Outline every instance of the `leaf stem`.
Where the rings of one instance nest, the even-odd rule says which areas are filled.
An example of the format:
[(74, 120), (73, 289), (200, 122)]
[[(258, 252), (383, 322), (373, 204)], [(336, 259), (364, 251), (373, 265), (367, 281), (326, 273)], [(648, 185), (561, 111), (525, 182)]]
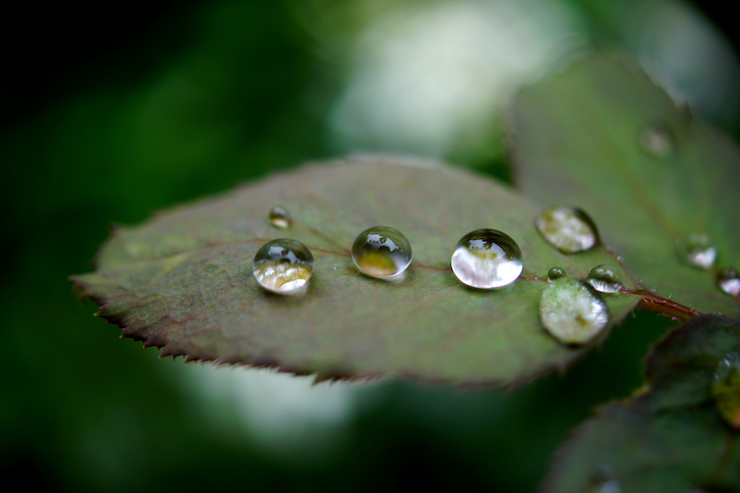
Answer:
[(684, 322), (689, 320), (696, 316), (701, 315), (701, 313), (691, 308), (681, 304), (669, 298), (664, 297), (648, 290), (641, 289), (633, 291), (629, 290), (627, 293), (642, 296), (638, 306), (670, 318)]

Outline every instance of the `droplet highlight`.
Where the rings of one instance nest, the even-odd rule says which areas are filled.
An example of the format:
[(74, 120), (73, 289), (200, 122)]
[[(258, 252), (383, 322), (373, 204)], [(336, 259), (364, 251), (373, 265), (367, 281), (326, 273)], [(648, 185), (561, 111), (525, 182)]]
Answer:
[(709, 269), (713, 266), (717, 256), (717, 251), (706, 234), (700, 233), (691, 233), (689, 234), (680, 236), (676, 241), (677, 251), (681, 260), (693, 266), (705, 269)]
[(362, 273), (375, 278), (391, 280), (401, 277), (412, 261), (412, 251), (410, 243), (404, 234), (394, 228), (385, 226), (377, 226), (367, 229), (358, 235), (353, 244), (351, 254), (353, 262)]
[(548, 272), (548, 280), (553, 281), (560, 278), (564, 277), (566, 275), (565, 270), (559, 267), (552, 267)]
[(594, 223), (586, 213), (577, 208), (566, 206), (553, 206), (541, 212), (535, 219), (535, 226), (538, 231), (548, 243), (562, 252), (569, 254), (589, 250), (598, 244), (599, 240), (597, 229)]
[(292, 219), (290, 214), (287, 209), (281, 206), (274, 206), (269, 212), (268, 216), (271, 225), (279, 229), (288, 229), (292, 224)]
[(663, 122), (651, 122), (644, 126), (640, 132), (640, 144), (643, 150), (652, 155), (657, 156), (664, 156), (670, 154), (674, 148), (674, 140), (670, 130)]
[(465, 285), (480, 289), (490, 289), (499, 288), (513, 283), (520, 275), (523, 269), (522, 256), (519, 246), (511, 237), (501, 231), (490, 229), (478, 229), (467, 234), (459, 240), (451, 257), (451, 266), (454, 274)]
[(735, 297), (740, 297), (740, 275), (736, 269), (732, 268), (724, 268), (719, 274), (717, 279), (718, 285), (723, 292)]
[(719, 413), (722, 417), (733, 429), (740, 430), (740, 353), (734, 352), (725, 356), (719, 363), (715, 371), (712, 386), (712, 393)]
[(595, 267), (588, 273), (586, 281), (597, 291), (610, 294), (619, 292), (622, 287), (621, 279), (616, 268), (607, 264), (602, 264)]
[(595, 290), (585, 282), (569, 278), (561, 278), (548, 285), (543, 292), (540, 301), (540, 319), (546, 331), (560, 342), (569, 345), (581, 345), (589, 341), (604, 329), (609, 324), (609, 316), (608, 307)]
[(313, 271), (313, 257), (309, 249), (301, 243), (292, 239), (282, 238), (268, 242), (259, 249), (253, 260), (253, 275), (264, 289), (275, 293), (291, 295), (304, 293)]

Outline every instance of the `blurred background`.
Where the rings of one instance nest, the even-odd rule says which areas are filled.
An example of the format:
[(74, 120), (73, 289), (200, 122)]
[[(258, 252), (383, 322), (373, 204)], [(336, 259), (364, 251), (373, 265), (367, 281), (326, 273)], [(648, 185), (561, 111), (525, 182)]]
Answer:
[(268, 173), (355, 150), (382, 151), (439, 158), (506, 180), (509, 176), (503, 141), (506, 104), (518, 88), (590, 49), (618, 49), (632, 56), (681, 103), (738, 138), (740, 79), (734, 18), (721, 2), (554, 0), (413, 0), (133, 1), (90, 11), (89, 4), (19, 5), (4, 10), (0, 88), (0, 158), (4, 172), (0, 197), (6, 227), (0, 299), (3, 383), (0, 389), (0, 462), (6, 482), (18, 477), (25, 486), (57, 491), (162, 491), (228, 487), (255, 490), (398, 490), (411, 483), (431, 491), (481, 488), (494, 491), (534, 491), (559, 446), (599, 402), (625, 396), (642, 383), (641, 361), (648, 348), (671, 324), (644, 312), (618, 328), (608, 342), (564, 375), (552, 375), (516, 391), (455, 389), (383, 379), (370, 383), (311, 384), (311, 379), (238, 368), (219, 368), (158, 357), (158, 351), (118, 337), (119, 329), (93, 317), (94, 303), (77, 300), (67, 276), (92, 270), (91, 260), (112, 223), (137, 224), (161, 208), (219, 192)]

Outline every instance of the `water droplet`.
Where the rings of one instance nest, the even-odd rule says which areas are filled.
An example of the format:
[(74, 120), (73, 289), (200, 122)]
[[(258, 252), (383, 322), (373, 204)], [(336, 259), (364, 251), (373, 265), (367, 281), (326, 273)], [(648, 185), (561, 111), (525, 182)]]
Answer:
[(607, 264), (602, 264), (593, 268), (589, 273), (586, 280), (596, 290), (603, 293), (616, 293), (620, 291), (622, 286), (620, 277), (616, 268)]
[(281, 229), (286, 229), (290, 227), (292, 223), (292, 219), (290, 213), (284, 207), (278, 206), (274, 206), (269, 212), (269, 220), (272, 226)]
[(740, 297), (740, 275), (736, 269), (732, 268), (725, 268), (718, 274), (718, 286), (726, 293), (736, 297)]
[(597, 229), (594, 223), (586, 213), (577, 208), (565, 206), (555, 206), (542, 211), (535, 219), (535, 227), (547, 242), (564, 253), (574, 253), (584, 251), (592, 248), (599, 242)]
[(663, 122), (653, 122), (644, 126), (640, 133), (640, 143), (643, 149), (649, 153), (658, 156), (664, 156), (672, 152), (674, 145), (673, 138), (669, 129)]
[(478, 229), (467, 234), (459, 240), (451, 257), (451, 267), (456, 277), (464, 284), (471, 287), (482, 289), (490, 289), (502, 287), (512, 283), (519, 277), (523, 269), (522, 256), (519, 246), (511, 237), (501, 231), (490, 229)]
[(548, 279), (551, 281), (564, 277), (566, 275), (565, 270), (559, 267), (552, 267), (548, 272)]
[(714, 378), (712, 385), (712, 391), (718, 411), (722, 417), (729, 425), (735, 429), (740, 430), (740, 353), (734, 352), (725, 356), (719, 363), (715, 371)]
[(411, 263), (412, 259), (412, 253), (411, 246), (406, 236), (395, 228), (384, 226), (377, 226), (368, 229), (359, 234), (353, 244), (351, 255), (353, 261), (360, 271), (369, 276), (382, 279), (393, 279), (401, 276)]
[(304, 293), (313, 270), (313, 257), (309, 249), (305, 245), (295, 240), (283, 238), (268, 242), (259, 249), (254, 258), (253, 265), (253, 275), (264, 289), (281, 294), (300, 294)]
[(554, 337), (564, 344), (580, 345), (591, 339), (608, 325), (609, 319), (609, 314), (607, 306), (596, 291), (585, 282), (569, 278), (561, 278), (546, 287), (542, 294), (540, 301), (540, 318), (545, 329)]
[(620, 483), (616, 480), (606, 480), (594, 484), (590, 491), (593, 493), (621, 493), (622, 489)]
[(680, 236), (676, 241), (677, 249), (681, 259), (691, 265), (705, 269), (712, 268), (717, 256), (717, 250), (711, 243), (709, 238), (706, 234), (696, 233)]

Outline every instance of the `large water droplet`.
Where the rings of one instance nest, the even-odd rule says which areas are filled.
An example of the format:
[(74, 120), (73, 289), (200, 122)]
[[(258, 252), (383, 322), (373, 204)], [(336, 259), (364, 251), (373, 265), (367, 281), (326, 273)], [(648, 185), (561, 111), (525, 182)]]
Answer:
[(292, 223), (292, 219), (290, 214), (286, 208), (279, 206), (274, 206), (269, 212), (269, 220), (272, 226), (281, 229), (286, 229), (290, 227)]
[(548, 280), (553, 281), (560, 278), (564, 277), (566, 275), (565, 270), (559, 267), (552, 267), (548, 272)]
[(369, 276), (382, 279), (393, 279), (401, 276), (411, 263), (412, 259), (412, 253), (411, 246), (406, 236), (395, 228), (384, 226), (377, 226), (361, 232), (354, 241), (351, 253), (353, 261), (360, 271)]
[(471, 287), (482, 289), (490, 289), (502, 287), (512, 283), (519, 277), (523, 269), (521, 250), (515, 241), (509, 236), (501, 231), (490, 229), (478, 229), (467, 234), (459, 240), (451, 257), (451, 266), (454, 274), (461, 282)]
[(726, 293), (736, 297), (740, 297), (740, 275), (736, 269), (732, 268), (724, 268), (719, 274), (717, 279), (719, 287)]
[(548, 285), (543, 292), (540, 301), (540, 318), (544, 327), (550, 334), (564, 344), (579, 345), (588, 341), (605, 328), (609, 322), (609, 314), (607, 306), (595, 290), (589, 285), (584, 282), (568, 278), (561, 278)]
[(650, 154), (658, 156), (664, 156), (672, 152), (674, 145), (673, 138), (669, 129), (663, 122), (651, 122), (643, 127), (640, 133), (640, 144), (642, 148)]
[(729, 425), (735, 429), (740, 430), (740, 353), (734, 352), (725, 356), (719, 363), (715, 371), (714, 378), (712, 385), (712, 391), (718, 411), (722, 417)]
[(586, 213), (577, 208), (565, 206), (555, 206), (542, 211), (535, 219), (535, 227), (548, 243), (564, 253), (574, 253), (584, 251), (594, 247), (599, 242), (597, 229), (594, 223)]
[(268, 242), (259, 249), (254, 258), (253, 265), (253, 275), (264, 289), (281, 294), (300, 294), (304, 293), (313, 270), (313, 257), (309, 249), (301, 243), (292, 239), (282, 238)]
[(620, 277), (616, 268), (607, 264), (602, 264), (591, 269), (587, 276), (587, 281), (595, 290), (605, 293), (616, 293), (621, 290), (622, 286)]
[(717, 256), (717, 251), (706, 234), (696, 233), (689, 234), (680, 236), (676, 241), (678, 253), (681, 259), (691, 265), (705, 269), (712, 268)]

